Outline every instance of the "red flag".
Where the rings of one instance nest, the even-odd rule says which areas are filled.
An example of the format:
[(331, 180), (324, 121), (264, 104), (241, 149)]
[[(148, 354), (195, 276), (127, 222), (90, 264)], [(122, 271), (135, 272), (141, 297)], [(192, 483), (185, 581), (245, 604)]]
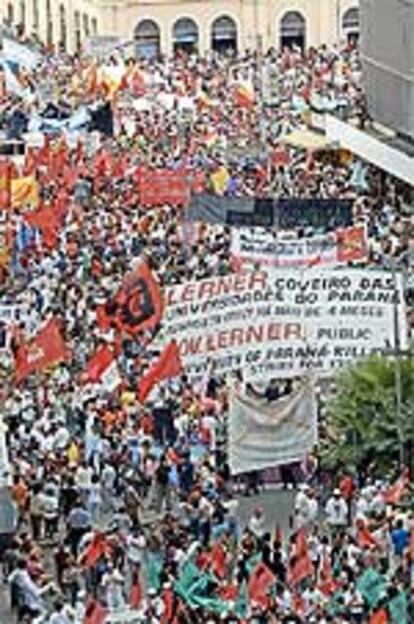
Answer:
[(300, 583), (300, 582), (314, 573), (314, 567), (310, 559), (305, 531), (301, 529), (298, 532), (296, 536), (296, 550), (295, 555), (290, 567), (289, 574), (289, 583), (294, 586)]
[(34, 175), (37, 169), (38, 160), (38, 156), (35, 149), (33, 147), (29, 147), (26, 152), (23, 173), (24, 176), (30, 176)]
[(182, 365), (178, 347), (176, 342), (174, 341), (168, 344), (156, 362), (152, 365), (147, 373), (140, 381), (138, 387), (138, 398), (141, 403), (144, 403), (153, 387), (163, 380), (179, 375), (182, 370)]
[(138, 609), (143, 598), (143, 593), (140, 581), (139, 572), (138, 570), (134, 570), (132, 578), (132, 583), (130, 593), (129, 604), (132, 609)]
[(38, 333), (30, 343), (21, 345), (18, 350), (16, 355), (15, 370), (15, 377), (16, 383), (19, 383), (31, 374), (35, 372), (39, 372), (48, 367), (70, 358), (71, 354), (66, 345), (61, 335), (57, 319), (51, 319), (46, 324)]
[(322, 557), (319, 575), (320, 577), (318, 585), (319, 590), (325, 595), (328, 596), (334, 593), (338, 589), (339, 585), (333, 578), (331, 562), (328, 552), (324, 552)]
[(108, 610), (99, 602), (95, 599), (91, 598), (87, 603), (83, 621), (83, 624), (104, 624), (108, 613)]
[(70, 191), (72, 191), (76, 183), (78, 178), (78, 174), (76, 168), (66, 165), (63, 171), (63, 182), (66, 188)]
[(6, 210), (10, 208), (11, 202), (11, 180), (12, 174), (10, 161), (6, 160), (0, 160), (0, 210)]
[(102, 344), (96, 351), (89, 360), (86, 365), (82, 376), (89, 381), (95, 383), (99, 382), (103, 373), (114, 360), (114, 354), (112, 349), (106, 344)]
[(24, 215), (25, 221), (31, 226), (40, 230), (45, 247), (52, 249), (56, 247), (58, 240), (58, 235), (61, 225), (59, 216), (55, 210), (50, 206), (44, 205), (33, 212), (29, 212)]
[(384, 499), (387, 504), (394, 505), (398, 505), (406, 490), (409, 485), (410, 481), (409, 475), (409, 471), (408, 467), (405, 467), (402, 474), (399, 478), (384, 494)]
[(226, 575), (227, 570), (226, 559), (226, 553), (221, 543), (218, 543), (213, 546), (211, 554), (211, 570), (219, 579), (223, 579)]
[(87, 568), (91, 568), (95, 566), (101, 557), (105, 555), (110, 556), (112, 552), (112, 548), (108, 541), (103, 533), (98, 532), (94, 536), (92, 540), (82, 553), (80, 554), (79, 559), (80, 563)]
[(389, 621), (387, 613), (385, 609), (383, 608), (379, 608), (381, 609), (376, 610), (371, 616), (368, 624), (388, 624)]
[(275, 576), (267, 566), (263, 563), (259, 563), (254, 569), (249, 580), (248, 589), (249, 602), (258, 604), (264, 608), (268, 608), (268, 591), (271, 585), (273, 585), (277, 580)]
[(108, 316), (113, 316), (116, 323), (119, 329), (133, 335), (139, 332), (154, 329), (158, 324), (162, 317), (164, 309), (164, 304), (160, 288), (147, 263), (142, 261), (134, 271), (127, 275), (118, 293), (113, 301), (108, 304), (106, 312)]
[(368, 529), (363, 519), (358, 519), (356, 524), (357, 528), (357, 542), (360, 548), (376, 548), (379, 546), (378, 542)]
[(164, 605), (164, 611), (161, 617), (161, 624), (169, 624), (172, 620), (174, 613), (174, 593), (172, 588), (168, 587), (163, 590), (161, 595)]

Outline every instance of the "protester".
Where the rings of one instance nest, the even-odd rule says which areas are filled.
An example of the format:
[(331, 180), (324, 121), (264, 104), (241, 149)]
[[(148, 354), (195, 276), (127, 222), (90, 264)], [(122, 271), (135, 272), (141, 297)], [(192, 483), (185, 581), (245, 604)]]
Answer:
[[(48, 53), (31, 76), (32, 85), (17, 95), (8, 94), (1, 106), (1, 124), (8, 136), (18, 136), (21, 125), (46, 135), (41, 147), (28, 147), (20, 171), (8, 172), (8, 181), (29, 177), (23, 200), (15, 194), (8, 222), (12, 242), (3, 275), (4, 302), (23, 311), (13, 325), (4, 364), (11, 381), (3, 397), (12, 479), (10, 489), (20, 525), (7, 549), (5, 572), (13, 608), (25, 622), (102, 624), (111, 613), (133, 609), (137, 622), (182, 624), (190, 622), (336, 622), (404, 621), (408, 567), (413, 565), (412, 514), (394, 515), (408, 491), (406, 484), (390, 505), (385, 480), (375, 484), (346, 475), (330, 475), (332, 487), (325, 487), (318, 469), (295, 493), (293, 526), (282, 534), (270, 513), (255, 501), (248, 519), (240, 519), (241, 496), (230, 477), (225, 448), (230, 384), (210, 367), (206, 378), (195, 384), (183, 371), (173, 345), (165, 359), (154, 341), (162, 321), (158, 289), (237, 270), (230, 256), (231, 230), (226, 225), (192, 224), (183, 219), (182, 197), (200, 189), (226, 197), (315, 197), (353, 200), (353, 223), (367, 226), (370, 264), (380, 264), (384, 256), (405, 260), (413, 224), (404, 204), (409, 191), (390, 179), (377, 185), (380, 174), (343, 154), (290, 147), (285, 138), (293, 129), (306, 130), (311, 114), (337, 105), (348, 117), (357, 117), (362, 98), (358, 52), (353, 47), (322, 47), (305, 52), (271, 50), (262, 58), (250, 51), (237, 57), (216, 55), (124, 62), (118, 53), (106, 63)], [(263, 101), (257, 84), (261, 65), (279, 76), (273, 103)], [(265, 475), (252, 471), (245, 475), (245, 494), (259, 497), (266, 485)], [(42, 101), (35, 84), (53, 73), (57, 95), (54, 102)], [(268, 404), (289, 394), (292, 383), (275, 381), (262, 394)], [(281, 468), (284, 485), (306, 480), (307, 472), (292, 463)], [(132, 269), (140, 271), (137, 282), (124, 281)], [(299, 228), (296, 237), (315, 233)], [(249, 85), (246, 93), (239, 90), (241, 80)]]

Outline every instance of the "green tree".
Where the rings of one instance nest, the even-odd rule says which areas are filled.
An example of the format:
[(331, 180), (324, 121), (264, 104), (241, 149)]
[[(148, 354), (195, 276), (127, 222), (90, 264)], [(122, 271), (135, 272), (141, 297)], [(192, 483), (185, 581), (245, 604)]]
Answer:
[[(325, 442), (324, 455), (325, 462), (330, 466), (362, 469), (373, 462), (381, 470), (387, 470), (399, 460), (399, 441), (397, 417), (395, 375), (396, 363), (394, 359), (381, 356), (372, 356), (339, 373), (335, 383), (336, 391), (327, 403), (327, 419), (326, 424), (327, 438)], [(400, 359), (401, 372), (402, 404), (401, 430), (405, 449), (405, 457), (410, 460), (413, 456), (414, 442), (414, 360), (410, 356)]]

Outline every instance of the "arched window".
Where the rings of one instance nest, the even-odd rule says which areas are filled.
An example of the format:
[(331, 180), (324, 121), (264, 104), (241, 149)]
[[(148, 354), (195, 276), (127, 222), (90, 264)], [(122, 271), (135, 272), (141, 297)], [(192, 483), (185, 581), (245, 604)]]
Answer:
[(280, 48), (288, 47), (290, 48), (297, 47), (304, 51), (306, 44), (306, 24), (305, 19), (298, 11), (290, 11), (285, 13), (280, 22)]
[(46, 0), (46, 14), (47, 34), (46, 32), (47, 38), (47, 46), (51, 46), (53, 42), (53, 22), (51, 8), (51, 0)]
[(349, 43), (354, 43), (358, 41), (360, 28), (359, 15), (359, 11), (358, 7), (354, 7), (349, 9), (343, 14), (342, 21), (342, 30), (347, 39)]
[(211, 45), (212, 49), (218, 51), (218, 52), (237, 51), (237, 26), (233, 19), (227, 16), (221, 16), (214, 20), (211, 31)]
[(24, 28), (26, 20), (25, 8), (25, 4), (24, 0), (20, 0), (20, 9), (19, 14), (20, 12), (19, 19), (19, 21)]
[(192, 53), (197, 52), (199, 35), (197, 24), (190, 18), (181, 18), (175, 22), (173, 29), (173, 36), (174, 52), (180, 51), (184, 51), (188, 53)]
[(39, 27), (39, 5), (38, 0), (33, 0), (33, 29), (36, 34), (38, 33)]
[(6, 18), (8, 23), (11, 24), (13, 23), (14, 19), (14, 8), (12, 3), (10, 1), (7, 5), (7, 16)]
[(96, 36), (98, 33), (98, 21), (96, 17), (93, 17), (91, 21), (92, 35)]
[(89, 37), (90, 34), (89, 17), (87, 14), (83, 14), (83, 29), (84, 35), (86, 38)]
[(60, 32), (60, 47), (62, 51), (67, 51), (67, 32), (66, 13), (65, 6), (61, 3), (59, 10)]
[(147, 19), (140, 21), (136, 28), (134, 36), (135, 42), (135, 53), (138, 58), (155, 58), (159, 56), (160, 52), (160, 30), (158, 24), (152, 20)]
[(82, 39), (81, 28), (81, 22), (80, 13), (79, 11), (75, 11), (74, 16), (74, 20), (75, 42), (75, 47), (77, 52), (80, 52), (81, 48)]

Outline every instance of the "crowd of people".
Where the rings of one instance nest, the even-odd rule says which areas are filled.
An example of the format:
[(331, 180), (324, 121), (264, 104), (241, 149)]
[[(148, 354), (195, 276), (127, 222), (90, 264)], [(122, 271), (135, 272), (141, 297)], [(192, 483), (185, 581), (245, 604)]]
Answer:
[[(216, 171), (226, 170), (224, 195), (348, 198), (354, 202), (354, 222), (367, 225), (370, 264), (382, 264), (386, 257), (407, 266), (414, 225), (409, 209), (410, 190), (345, 154), (329, 150), (320, 152), (288, 146), (283, 138), (293, 130), (308, 128), (314, 114), (332, 109), (351, 117), (363, 116), (364, 104), (357, 48), (350, 46), (322, 47), (305, 52), (290, 50), (203, 57), (177, 55), (174, 59), (123, 61), (119, 52), (104, 63), (44, 52), (40, 67), (26, 75), (25, 96), (4, 92), (0, 104), (0, 122), (5, 133), (16, 129), (16, 114), (27, 131), (33, 118), (53, 109), (52, 117), (67, 120), (80, 106), (110, 103), (114, 129), (107, 133), (51, 134), (42, 145), (29, 147), (11, 175), (34, 176), (39, 187), (38, 221), (30, 221), (24, 203), (8, 215), (9, 255), (2, 267), (2, 302), (19, 310), (19, 319), (10, 327), (2, 359), (2, 413), (7, 430), (8, 486), (16, 513), (16, 527), (0, 537), (3, 581), (10, 596), (10, 609), (20, 622), (54, 624), (99, 624), (121, 621), (167, 624), (214, 623), (407, 623), (414, 570), (413, 517), (402, 504), (409, 489), (405, 472), (397, 481), (341, 474), (322, 480), (315, 457), (300, 468), (289, 527), (278, 527), (278, 510), (255, 508), (247, 524), (241, 521), (242, 498), (229, 474), (226, 455), (227, 380), (213, 374), (196, 384), (183, 372), (161, 384), (145, 403), (137, 399), (137, 384), (156, 356), (152, 328), (133, 336), (102, 316), (102, 306), (115, 295), (128, 272), (144, 259), (162, 287), (232, 272), (230, 227), (202, 224), (189, 236), (181, 207), (167, 204), (151, 207), (141, 205), (138, 189), (141, 172), (152, 168), (201, 173), (202, 187), (212, 191), (211, 181)], [(58, 366), (27, 375), (18, 385), (13, 380), (14, 364), (23, 344), (53, 317), (72, 356)], [(111, 392), (85, 380), (85, 368), (93, 353), (107, 345), (115, 352), (120, 381)], [(53, 77), (52, 102), (43, 100), (36, 88)], [(246, 493), (256, 495), (259, 479), (249, 474)]]

